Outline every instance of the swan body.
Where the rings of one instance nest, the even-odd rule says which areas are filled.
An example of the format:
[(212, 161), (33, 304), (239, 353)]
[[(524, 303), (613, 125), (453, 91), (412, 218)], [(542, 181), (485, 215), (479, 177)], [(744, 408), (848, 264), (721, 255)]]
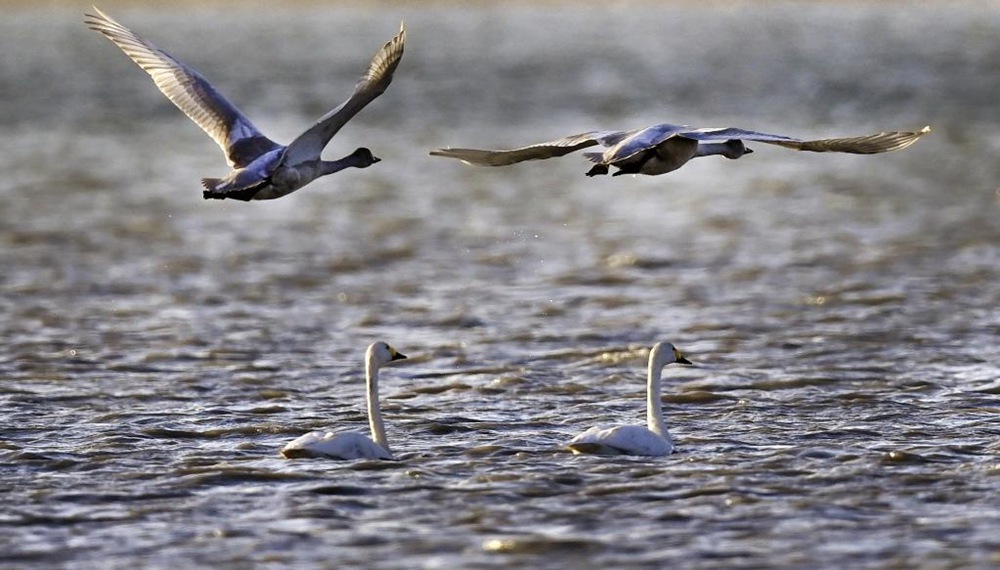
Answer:
[(343, 158), (332, 161), (322, 160), (321, 153), (332, 138), (348, 121), (387, 89), (403, 54), (406, 28), (401, 25), (399, 33), (382, 47), (374, 57), (349, 98), (322, 117), (287, 146), (276, 143), (260, 132), (242, 112), (225, 98), (201, 75), (94, 7), (96, 14), (87, 14), (85, 21), (90, 28), (104, 35), (149, 74), (160, 91), (215, 141), (225, 153), (231, 172), (222, 178), (202, 178), (204, 199), (266, 200), (279, 198), (301, 188), (316, 179), (350, 167), (365, 168), (380, 161), (369, 149), (362, 147)]
[(361, 459), (373, 459), (390, 460), (394, 459), (391, 453), (385, 448), (376, 443), (362, 432), (342, 432), (338, 433), (319, 431), (315, 431), (303, 435), (289, 443), (281, 450), (281, 454), (287, 459), (300, 458), (325, 458), (346, 460)]
[(430, 155), (454, 158), (470, 165), (487, 166), (503, 166), (530, 160), (539, 160), (563, 156), (582, 149), (600, 145), (607, 149), (602, 152), (587, 152), (583, 155), (594, 164), (587, 176), (608, 174), (610, 166), (618, 169), (613, 175), (630, 174), (660, 175), (678, 169), (695, 157), (719, 155), (735, 160), (754, 151), (746, 146), (746, 142), (759, 142), (802, 151), (862, 154), (874, 154), (904, 149), (930, 131), (929, 126), (914, 132), (886, 132), (856, 137), (807, 140), (737, 128), (700, 128), (668, 124), (659, 124), (642, 129), (627, 131), (591, 131), (551, 141), (508, 150), (450, 148), (431, 151)]
[(367, 411), (371, 433), (371, 438), (360, 432), (354, 431), (343, 432), (315, 431), (300, 436), (283, 447), (280, 453), (286, 458), (319, 457), (348, 460), (353, 459), (393, 459), (387, 440), (378, 400), (378, 378), (380, 368), (384, 365), (407, 357), (385, 342), (375, 342), (369, 346), (366, 352), (366, 397)]
[(647, 456), (665, 456), (673, 453), (674, 445), (662, 416), (661, 389), (661, 376), (663, 367), (671, 363), (691, 364), (673, 344), (660, 342), (654, 345), (649, 353), (647, 380), (647, 426), (625, 425), (606, 428), (592, 427), (572, 439), (567, 446), (574, 454), (630, 455)]

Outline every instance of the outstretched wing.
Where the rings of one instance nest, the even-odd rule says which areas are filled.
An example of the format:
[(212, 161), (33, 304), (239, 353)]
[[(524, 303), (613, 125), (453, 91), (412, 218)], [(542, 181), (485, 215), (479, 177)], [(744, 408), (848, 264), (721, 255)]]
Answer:
[(885, 132), (857, 137), (810, 140), (803, 140), (785, 136), (746, 130), (737, 128), (705, 129), (696, 129), (680, 133), (681, 136), (703, 141), (722, 141), (736, 139), (776, 145), (796, 150), (815, 152), (835, 152), (859, 154), (873, 154), (894, 151), (908, 147), (930, 131), (930, 127), (925, 127), (919, 131), (909, 132)]
[(294, 165), (305, 161), (317, 159), (334, 135), (353, 117), (372, 101), (385, 92), (391, 81), (403, 54), (406, 36), (405, 25), (401, 24), (400, 30), (396, 36), (387, 42), (372, 59), (366, 72), (358, 82), (352, 95), (340, 105), (320, 118), (315, 124), (299, 136), (289, 145), (282, 158), (283, 164)]
[(139, 66), (149, 74), (160, 91), (214, 140), (223, 149), (231, 168), (242, 168), (262, 154), (280, 146), (263, 135), (242, 112), (215, 90), (207, 80), (195, 71), (94, 7), (95, 14), (86, 14), (85, 23), (92, 29), (102, 34), (115, 44)]
[(540, 160), (563, 156), (581, 149), (599, 145), (612, 146), (636, 131), (591, 131), (551, 141), (508, 150), (471, 149), (455, 148), (432, 150), (430, 155), (457, 159), (467, 164), (479, 166), (505, 166), (529, 160)]

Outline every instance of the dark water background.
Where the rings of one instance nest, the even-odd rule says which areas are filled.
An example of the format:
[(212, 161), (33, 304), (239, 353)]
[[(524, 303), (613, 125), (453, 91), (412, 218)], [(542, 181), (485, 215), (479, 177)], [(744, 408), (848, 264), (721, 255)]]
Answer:
[[(406, 20), (410, 39), (394, 85), (335, 138), (327, 157), (368, 145), (384, 161), (367, 170), (341, 173), (276, 202), (203, 202), (198, 179), (226, 172), (220, 153), (114, 46), (82, 25), (83, 6), (8, 9), (0, 22), (0, 173), (0, 564), (7, 568), (304, 567), (454, 568), (989, 567), (1000, 564), (1000, 196), (1000, 6), (997, 2), (643, 3), (486, 7), (464, 4), (284, 7), (254, 1), (233, 7), (102, 8), (202, 72), (273, 137), (285, 142), (346, 96), (372, 53)], [(903, 152), (870, 157), (800, 154), (767, 146), (738, 161), (703, 159), (665, 177), (588, 179), (583, 157), (481, 170), (425, 154), (440, 146), (515, 146), (591, 129), (631, 128), (664, 121), (707, 126), (738, 126), (806, 137), (843, 136), (932, 125), (933, 133)], [(594, 423), (642, 422), (644, 350), (658, 340), (672, 341), (701, 367), (667, 370), (665, 405), (679, 452), (661, 460), (573, 457), (560, 446)], [(382, 374), (383, 409), (398, 462), (285, 461), (276, 452), (308, 429), (363, 427), (361, 354), (375, 338), (389, 341), (412, 358)]]

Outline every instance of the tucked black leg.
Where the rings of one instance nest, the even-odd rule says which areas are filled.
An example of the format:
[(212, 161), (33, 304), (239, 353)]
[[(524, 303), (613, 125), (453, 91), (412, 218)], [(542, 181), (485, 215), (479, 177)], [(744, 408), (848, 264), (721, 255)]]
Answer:
[(585, 173), (586, 176), (591, 177), (598, 175), (607, 175), (609, 171), (608, 165), (602, 164), (595, 164), (589, 171)]
[(233, 199), (243, 201), (250, 201), (260, 190), (259, 186), (236, 191), (224, 192), (203, 191), (203, 199), (217, 199), (221, 200), (226, 199)]

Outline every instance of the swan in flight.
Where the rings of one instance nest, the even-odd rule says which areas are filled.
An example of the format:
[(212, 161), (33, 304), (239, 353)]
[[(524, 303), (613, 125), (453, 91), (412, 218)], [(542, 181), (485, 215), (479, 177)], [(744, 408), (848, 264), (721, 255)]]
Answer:
[(654, 345), (649, 353), (647, 384), (647, 426), (633, 425), (626, 425), (607, 428), (592, 427), (572, 439), (567, 446), (574, 454), (631, 455), (648, 456), (664, 456), (672, 453), (674, 445), (663, 419), (661, 399), (661, 375), (663, 367), (671, 363), (691, 364), (678, 349), (669, 343), (660, 342)]
[(509, 150), (497, 150), (450, 148), (431, 151), (431, 155), (458, 159), (467, 164), (481, 166), (503, 166), (529, 160), (539, 160), (562, 156), (578, 150), (599, 145), (608, 149), (602, 152), (587, 152), (583, 155), (595, 164), (585, 175), (591, 176), (608, 174), (611, 165), (619, 169), (612, 175), (633, 174), (660, 175), (676, 170), (693, 158), (702, 156), (719, 155), (732, 159), (754, 152), (745, 143), (754, 142), (770, 144), (801, 151), (864, 154), (875, 154), (903, 149), (931, 130), (928, 126), (915, 132), (886, 132), (858, 137), (806, 140), (736, 128), (699, 128), (667, 124), (660, 124), (642, 129), (626, 131), (592, 131), (546, 142)]
[(338, 459), (393, 459), (387, 440), (378, 400), (378, 383), (379, 369), (384, 365), (407, 357), (388, 344), (380, 341), (371, 344), (366, 350), (366, 396), (367, 412), (372, 438), (360, 432), (338, 432), (314, 431), (301, 436), (284, 446), (280, 453), (286, 458), (319, 457)]
[(95, 14), (86, 14), (85, 24), (109, 39), (151, 76), (159, 90), (215, 141), (225, 153), (231, 172), (223, 178), (202, 178), (204, 199), (266, 200), (279, 198), (301, 188), (319, 177), (334, 173), (349, 167), (365, 168), (379, 161), (368, 148), (361, 147), (342, 159), (331, 161), (321, 160), (321, 153), (334, 135), (353, 117), (388, 88), (403, 53), (406, 29), (402, 24), (399, 33), (374, 56), (350, 97), (339, 106), (326, 114), (286, 147), (266, 138), (240, 110), (226, 99), (200, 74), (94, 7)]

